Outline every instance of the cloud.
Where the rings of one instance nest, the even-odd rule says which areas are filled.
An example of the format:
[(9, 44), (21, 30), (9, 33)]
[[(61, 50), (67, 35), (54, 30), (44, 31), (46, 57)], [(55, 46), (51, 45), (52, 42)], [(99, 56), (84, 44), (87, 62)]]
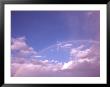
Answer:
[(68, 61), (70, 62), (64, 63), (63, 67), (62, 65), (62, 70), (67, 69), (71, 69), (71, 65), (73, 64), (73, 61)]
[(60, 46), (62, 48), (69, 48), (73, 45), (71, 44), (65, 44)]
[(80, 51), (83, 47), (84, 49), (84, 45), (80, 45), (80, 46), (76, 48), (72, 48), (70, 52), (71, 57), (73, 55), (79, 54), (78, 53), (82, 51)]
[(91, 50), (89, 49), (87, 49), (83, 51), (78, 51), (76, 55), (77, 58), (87, 58), (87, 57), (91, 52)]
[(28, 46), (28, 44), (26, 42), (26, 38), (24, 37), (20, 37), (18, 38), (12, 38), (11, 47), (11, 49), (13, 57), (23, 57), (32, 56), (33, 54), (33, 56), (37, 54), (37, 53), (32, 47)]
[(35, 56), (34, 57), (38, 58), (43, 56), (37, 55)]
[[(12, 68), (11, 72), (12, 70), (12, 76), (40, 76), (38, 75), (42, 76), (41, 75), (43, 76), (48, 74), (49, 75), (50, 72), (54, 72), (53, 73), (59, 70), (61, 70), (59, 69), (63, 66), (62, 65), (61, 63), (54, 64), (56, 63), (52, 64), (54, 63), (49, 63), (49, 61), (47, 60), (43, 60), (45, 61), (39, 60), (34, 59), (29, 62), (26, 62), (26, 59), (24, 63), (12, 63), (12, 67), (11, 65)], [(46, 72), (47, 74), (45, 74)]]
[(91, 48), (87, 48), (83, 50), (81, 49), (85, 47), (82, 45), (77, 48), (72, 48), (70, 52), (71, 57), (74, 57), (79, 59), (83, 59), (90, 58), (88, 59), (92, 58), (93, 60), (93, 58), (98, 56), (98, 58), (100, 54), (100, 50), (98, 42), (97, 45), (95, 42), (95, 44), (90, 47)]
[[(75, 48), (73, 48), (71, 47), (70, 55), (71, 59), (67, 62), (63, 63), (56, 60), (40, 60), (41, 55), (37, 55), (37, 52), (31, 47), (26, 43), (26, 39), (25, 37), (21, 37), (19, 38), (13, 38), (12, 41), (12, 54), (14, 54), (14, 58), (12, 58), (11, 65), (11, 76), (20, 77), (52, 77), (63, 77), (67, 76), (70, 77), (75, 76), (79, 77), (94, 76), (100, 76), (100, 51), (99, 44), (95, 43), (90, 46), (91, 47), (85, 48), (85, 45), (80, 45), (79, 47)], [(70, 44), (66, 44), (63, 46), (71, 46)], [(21, 55), (23, 56), (18, 56)], [(17, 50), (17, 54), (16, 52)], [(13, 53), (14, 52), (16, 53)]]
[(12, 66), (12, 76), (19, 77), (30, 77), (28, 76), (35, 77), (47, 77), (51, 76), (55, 77), (59, 76), (57, 77), (61, 76), (62, 77), (68, 76), (69, 77), (75, 76), (74, 77), (78, 76), (76, 77), (82, 76), (80, 77), (93, 76), (100, 76), (100, 71), (99, 64), (95, 63), (92, 63), (88, 61), (81, 61), (83, 62), (77, 61), (79, 62), (70, 61), (66, 63), (62, 64), (63, 63), (56, 63), (58, 64), (52, 63), (48, 63), (50, 62), (46, 60), (44, 61), (40, 61), (36, 60), (36, 62), (34, 59), (34, 62), (25, 63), (19, 64), (21, 63), (13, 63)]
[(12, 40), (11, 49), (14, 50), (24, 49), (28, 47), (27, 46), (25, 42), (25, 37), (21, 37), (17, 38), (12, 38)]

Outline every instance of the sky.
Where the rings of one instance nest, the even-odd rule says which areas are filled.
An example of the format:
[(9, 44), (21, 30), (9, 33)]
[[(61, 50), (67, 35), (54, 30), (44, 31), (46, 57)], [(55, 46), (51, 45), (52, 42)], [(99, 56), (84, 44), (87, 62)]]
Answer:
[(12, 59), (11, 66), (11, 75), (14, 76), (43, 76), (94, 76), (100, 76), (100, 61), (99, 63), (100, 57), (100, 28), (100, 11), (11, 11), (11, 55)]
[(98, 11), (12, 11), (11, 14), (11, 23), (12, 37), (16, 37), (25, 36), (27, 39), (27, 43), (32, 46), (34, 47), (34, 49), (38, 51), (43, 49), (49, 46), (50, 45), (57, 43), (57, 41), (62, 41), (79, 40), (85, 39), (90, 40), (99, 40), (100, 24), (99, 26), (100, 20), (100, 12)]

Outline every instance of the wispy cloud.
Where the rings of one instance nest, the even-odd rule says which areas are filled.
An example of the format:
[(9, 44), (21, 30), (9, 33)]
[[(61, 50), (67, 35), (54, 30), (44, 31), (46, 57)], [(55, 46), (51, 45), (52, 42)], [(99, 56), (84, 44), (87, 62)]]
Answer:
[(73, 45), (71, 44), (65, 44), (60, 46), (62, 48), (69, 48)]

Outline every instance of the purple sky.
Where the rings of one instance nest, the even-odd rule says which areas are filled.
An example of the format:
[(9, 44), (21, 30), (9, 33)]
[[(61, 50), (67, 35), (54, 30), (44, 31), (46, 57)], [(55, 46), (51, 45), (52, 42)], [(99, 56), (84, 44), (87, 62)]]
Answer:
[[(100, 74), (100, 61), (99, 63), (100, 58), (99, 54), (100, 48), (100, 42), (99, 44), (100, 38), (100, 11), (12, 11), (11, 14), (11, 35), (12, 41), (11, 45), (12, 59), (12, 66), (11, 70), (12, 76), (99, 76)], [(72, 41), (77, 42), (76, 45), (72, 43), (71, 43), (67, 41)], [(56, 51), (52, 54), (52, 50)], [(47, 57), (43, 57), (42, 56), (43, 55), (45, 56), (45, 53)], [(60, 52), (60, 57), (58, 53), (58, 52)], [(67, 54), (62, 52), (68, 52)], [(59, 46), (61, 50), (59, 51)], [(42, 61), (41, 57), (44, 59)], [(82, 42), (85, 41), (84, 43)], [(65, 42), (67, 43), (62, 43)], [(91, 42), (92, 44), (89, 43)], [(46, 53), (45, 51), (46, 48)], [(48, 58), (51, 57), (53, 58)]]

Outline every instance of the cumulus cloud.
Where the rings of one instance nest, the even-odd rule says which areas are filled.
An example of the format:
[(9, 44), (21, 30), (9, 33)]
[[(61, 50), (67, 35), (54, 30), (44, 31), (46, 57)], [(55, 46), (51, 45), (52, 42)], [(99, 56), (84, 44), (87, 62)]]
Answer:
[(12, 38), (11, 49), (13, 50), (17, 50), (27, 48), (27, 46), (25, 42), (25, 37), (20, 37), (18, 38)]
[[(36, 51), (26, 43), (26, 39), (25, 37), (22, 37), (18, 38), (13, 38), (12, 41), (11, 49), (15, 52), (15, 57), (16, 58), (12, 58), (11, 67), (11, 76), (20, 77), (52, 77), (66, 77), (64, 76), (70, 77), (75, 76), (79, 77), (94, 76), (100, 76), (100, 61), (99, 63), (100, 56), (100, 52), (99, 44), (94, 44), (89, 47), (84, 49), (85, 45), (80, 45), (79, 47), (75, 48), (71, 48), (70, 55), (71, 59), (67, 62), (63, 63), (56, 60), (40, 60), (41, 55), (37, 55)], [(31, 58), (28, 58), (22, 54), (30, 55), (28, 54), (32, 54), (29, 56), (27, 56)], [(65, 46), (71, 46), (71, 44), (65, 44)], [(18, 53), (17, 55), (16, 53), (15, 51), (18, 51)], [(19, 54), (23, 56), (20, 56), (18, 55)]]
[(26, 38), (24, 37), (21, 37), (17, 38), (12, 38), (11, 46), (12, 56), (15, 57), (16, 57), (16, 56), (21, 58), (22, 57), (32, 56), (33, 54), (33, 56), (37, 54), (37, 53), (32, 47), (28, 46), (28, 44), (26, 42)]

